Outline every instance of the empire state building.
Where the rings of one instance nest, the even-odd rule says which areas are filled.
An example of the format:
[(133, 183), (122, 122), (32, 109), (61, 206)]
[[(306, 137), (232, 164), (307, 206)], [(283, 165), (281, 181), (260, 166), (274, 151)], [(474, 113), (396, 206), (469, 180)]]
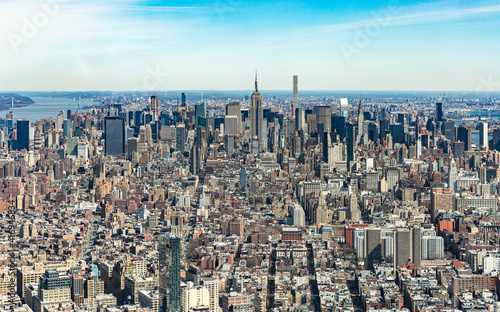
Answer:
[[(263, 132), (262, 128), (263, 114), (262, 99), (261, 95), (258, 90), (257, 74), (256, 72), (255, 83), (255, 90), (251, 97), (251, 105), (250, 109), (251, 125), (250, 127), (251, 131), (251, 139), (257, 137), (260, 147), (265, 146), (263, 140), (265, 139), (262, 132)], [(261, 149), (259, 146), (259, 150)]]

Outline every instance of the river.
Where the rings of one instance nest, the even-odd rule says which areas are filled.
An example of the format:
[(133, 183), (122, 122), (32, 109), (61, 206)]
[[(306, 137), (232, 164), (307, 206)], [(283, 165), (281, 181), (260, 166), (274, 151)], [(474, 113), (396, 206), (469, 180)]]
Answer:
[[(45, 97), (29, 97), (36, 103), (23, 107), (14, 108), (14, 110), (9, 109), (0, 111), (0, 118), (5, 118), (6, 114), (12, 111), (14, 114), (14, 120), (23, 119), (28, 120), (31, 122), (35, 122), (43, 118), (55, 118), (62, 109), (65, 113), (69, 109), (74, 113), (78, 108), (78, 100), (74, 100), (69, 98)], [(81, 101), (80, 106), (81, 107), (92, 105), (96, 103)]]

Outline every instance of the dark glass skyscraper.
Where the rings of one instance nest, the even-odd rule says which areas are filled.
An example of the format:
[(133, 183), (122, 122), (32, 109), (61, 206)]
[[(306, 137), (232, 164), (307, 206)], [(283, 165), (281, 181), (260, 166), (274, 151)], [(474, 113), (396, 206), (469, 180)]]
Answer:
[(105, 117), (105, 154), (108, 155), (118, 156), (119, 155), (125, 154), (125, 138), (126, 140), (125, 131), (125, 119), (120, 117)]
[(439, 122), (439, 121), (443, 121), (443, 111), (442, 107), (443, 107), (442, 103), (438, 102), (437, 104), (436, 102), (436, 121)]
[(24, 149), (29, 150), (29, 121), (27, 120), (21, 120), (17, 121), (17, 150), (21, 150)]

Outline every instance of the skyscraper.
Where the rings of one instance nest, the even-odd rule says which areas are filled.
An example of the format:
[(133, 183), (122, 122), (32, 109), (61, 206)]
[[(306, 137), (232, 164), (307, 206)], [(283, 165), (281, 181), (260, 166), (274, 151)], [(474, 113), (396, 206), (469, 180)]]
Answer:
[(354, 157), (355, 137), (355, 126), (350, 120), (346, 125), (346, 140), (347, 140), (346, 144), (347, 152), (346, 150), (347, 158), (347, 168), (349, 172), (352, 166), (352, 162), (354, 161)]
[(63, 137), (69, 138), (71, 137), (72, 125), (72, 121), (68, 119), (65, 119), (63, 122), (62, 129), (63, 127)]
[(121, 117), (106, 117), (105, 120), (105, 155), (111, 155), (116, 156), (121, 155), (125, 153), (125, 119)]
[(360, 144), (364, 143), (363, 137), (364, 135), (363, 130), (364, 132), (364, 112), (361, 99), (360, 98), (358, 109), (358, 135), (356, 141), (358, 144), (362, 143)]
[(461, 124), (457, 130), (457, 141), (464, 142), (465, 146), (464, 145), (465, 151), (470, 151), (472, 148), (471, 133), (470, 129), (462, 125)]
[(181, 310), (181, 295), (180, 272), (181, 243), (180, 238), (173, 235), (163, 237), (163, 239), (159, 244), (159, 264), (161, 272), (160, 275), (160, 296), (162, 301), (161, 303), (162, 307), (161, 311), (180, 312)]
[(483, 122), (479, 124), (479, 135), (480, 141), (479, 143), (481, 147), (488, 147), (489, 143), (488, 127), (488, 123), (487, 122)]
[(231, 102), (226, 105), (226, 116), (233, 116), (237, 118), (237, 133), (231, 133), (234, 134), (241, 134), (243, 133), (242, 126), (242, 119), (240, 102)]
[(376, 228), (371, 229), (365, 229), (364, 236), (364, 250), (365, 264), (365, 268), (372, 271), (374, 263), (380, 263), (381, 257), (381, 230)]
[(346, 98), (341, 98), (340, 101), (340, 112), (343, 117), (347, 120), (349, 116), (349, 108), (348, 99)]
[(21, 150), (24, 149), (29, 150), (29, 121), (27, 120), (18, 120), (17, 123), (17, 150)]
[(292, 117), (293, 117), (294, 111), (294, 109), (298, 107), (298, 77), (299, 76), (295, 75), (293, 77), (293, 100), (291, 110)]
[(263, 140), (267, 138), (262, 138), (262, 124), (263, 114), (262, 99), (261, 95), (258, 90), (257, 74), (256, 72), (255, 83), (255, 90), (251, 97), (251, 105), (250, 109), (251, 125), (250, 127), (251, 131), (251, 138), (257, 137), (260, 146), (264, 146)]
[(443, 107), (442, 103), (438, 102), (436, 104), (436, 121), (438, 122), (443, 121)]
[(153, 120), (155, 121), (159, 120), (159, 103), (158, 98), (155, 94), (153, 97), (152, 95), (150, 99), (151, 101), (151, 111), (153, 115)]
[(394, 268), (395, 270), (401, 266), (407, 263), (407, 261), (411, 259), (411, 237), (409, 229), (399, 229), (395, 232), (394, 243)]

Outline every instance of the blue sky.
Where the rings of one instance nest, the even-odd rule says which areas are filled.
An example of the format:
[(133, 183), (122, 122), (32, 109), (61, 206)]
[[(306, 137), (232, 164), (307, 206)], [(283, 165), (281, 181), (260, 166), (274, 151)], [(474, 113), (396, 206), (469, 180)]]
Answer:
[(497, 91), (500, 80), (500, 65), (498, 61), (500, 21), (500, 4), (496, 1), (464, 1), (460, 0), (438, 1), (253, 1), (227, 0), (205, 1), (69, 0), (0, 0), (0, 90), (201, 90), (243, 90), (252, 88), (254, 71), (259, 70), (259, 85), (262, 90), (291, 90), (293, 74), (299, 75), (300, 90), (432, 90), (441, 91), (470, 90)]

